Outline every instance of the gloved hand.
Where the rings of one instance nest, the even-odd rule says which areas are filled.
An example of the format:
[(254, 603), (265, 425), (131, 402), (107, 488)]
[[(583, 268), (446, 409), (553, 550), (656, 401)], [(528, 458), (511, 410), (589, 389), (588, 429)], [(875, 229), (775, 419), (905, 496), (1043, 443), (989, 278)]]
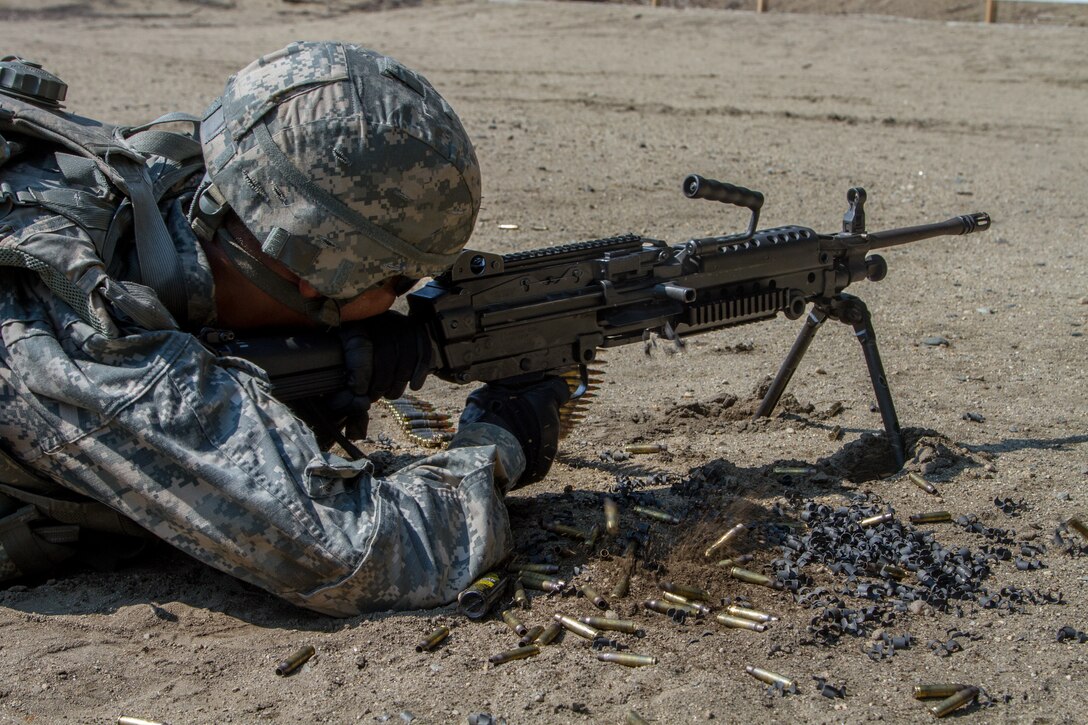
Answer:
[(460, 418), (460, 425), (476, 422), (490, 423), (503, 428), (513, 434), (522, 446), (526, 460), (526, 469), (516, 484), (521, 486), (541, 480), (547, 474), (557, 454), (560, 424), (559, 409), (570, 397), (569, 387), (563, 379), (550, 376), (536, 382), (517, 386), (494, 383), (478, 389), (469, 395), (465, 409)]
[(394, 311), (388, 311), (379, 315), (359, 321), (344, 323), (338, 330), (341, 341), (347, 374), (345, 387), (337, 392), (311, 399), (296, 408), (314, 430), (320, 445), (324, 448), (331, 444), (342, 429), (350, 441), (365, 437), (369, 419), (368, 411), (372, 403), (381, 398), (395, 399), (402, 396), (409, 383), (417, 390), (431, 370), (432, 346), (424, 327), (410, 317)]

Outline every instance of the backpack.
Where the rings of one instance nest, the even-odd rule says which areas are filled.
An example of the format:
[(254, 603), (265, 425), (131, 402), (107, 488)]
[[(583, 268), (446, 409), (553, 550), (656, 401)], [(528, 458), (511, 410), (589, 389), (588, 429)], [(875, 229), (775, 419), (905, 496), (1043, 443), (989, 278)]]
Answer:
[[(36, 207), (74, 222), (88, 235), (104, 265), (95, 269), (91, 278), (75, 278), (48, 259), (32, 256), (16, 245), (0, 245), (0, 265), (35, 270), (49, 287), (100, 333), (115, 337), (119, 330), (92, 305), (92, 295), (100, 294), (145, 329), (173, 329), (186, 322), (187, 298), (181, 264), (158, 204), (204, 166), (199, 137), (199, 117), (175, 112), (138, 127), (113, 126), (65, 112), (61, 105), (68, 86), (36, 64), (10, 56), (0, 59), (0, 241), (14, 230), (3, 220), (15, 207)], [(81, 530), (147, 537), (145, 530), (103, 504), (81, 497), (30, 471), (0, 448), (0, 582), (21, 575), (43, 573), (76, 554)], [(29, 188), (16, 188), (3, 181), (3, 169), (36, 149), (54, 150), (60, 174), (44, 174)], [(132, 238), (142, 284), (111, 279), (120, 240)], [(157, 127), (180, 123), (193, 126), (191, 132), (168, 131)]]

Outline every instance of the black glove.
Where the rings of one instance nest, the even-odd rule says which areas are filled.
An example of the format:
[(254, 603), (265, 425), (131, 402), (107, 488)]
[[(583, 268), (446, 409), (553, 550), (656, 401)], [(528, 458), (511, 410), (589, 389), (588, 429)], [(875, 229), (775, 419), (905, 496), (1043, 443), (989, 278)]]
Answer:
[(493, 383), (476, 390), (468, 397), (465, 409), (460, 418), (460, 425), (476, 422), (490, 423), (503, 428), (513, 434), (522, 446), (526, 459), (526, 469), (516, 485), (521, 486), (541, 480), (547, 474), (557, 454), (560, 424), (559, 409), (570, 397), (569, 387), (563, 379), (556, 377), (547, 377), (534, 383), (517, 386)]
[(338, 330), (342, 346), (347, 377), (344, 389), (305, 402), (299, 406), (301, 415), (313, 428), (322, 448), (332, 444), (342, 429), (350, 441), (365, 437), (369, 419), (368, 411), (372, 402), (384, 397), (391, 399), (400, 398), (411, 382), (413, 389), (420, 388), (431, 368), (432, 346), (424, 326), (410, 317), (394, 311), (389, 311), (360, 321), (344, 323)]

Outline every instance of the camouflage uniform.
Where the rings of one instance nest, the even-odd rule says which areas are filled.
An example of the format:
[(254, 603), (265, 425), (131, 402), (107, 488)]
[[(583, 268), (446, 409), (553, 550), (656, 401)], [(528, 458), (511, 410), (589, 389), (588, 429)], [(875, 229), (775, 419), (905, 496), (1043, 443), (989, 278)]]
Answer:
[[(9, 456), (43, 478), (106, 505), (195, 558), (304, 607), (339, 617), (374, 610), (431, 607), (445, 603), (511, 548), (511, 534), (502, 494), (525, 469), (524, 455), (513, 434), (488, 424), (465, 425), (448, 448), (383, 479), (373, 476), (370, 461), (349, 461), (320, 450), (311, 431), (269, 393), (263, 374), (242, 360), (217, 357), (186, 330), (149, 328), (125, 314), (117, 301), (140, 290), (113, 280), (139, 280), (137, 270), (122, 261), (108, 278), (94, 241), (68, 218), (39, 206), (14, 206), (0, 193), (0, 249), (40, 261), (28, 269), (0, 267), (0, 445)], [(214, 321), (212, 277), (201, 248), (182, 213), (185, 195), (160, 207), (183, 267), (188, 297), (188, 327), (193, 330)], [(32, 189), (43, 177), (59, 175), (55, 154), (47, 151), (0, 167), (0, 190)], [(58, 272), (89, 295), (90, 310), (77, 310), (55, 293)]]

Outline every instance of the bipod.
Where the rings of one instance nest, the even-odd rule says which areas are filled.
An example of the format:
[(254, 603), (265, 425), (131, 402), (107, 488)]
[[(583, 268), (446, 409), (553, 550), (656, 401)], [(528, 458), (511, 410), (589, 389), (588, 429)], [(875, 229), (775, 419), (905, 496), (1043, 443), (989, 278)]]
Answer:
[(769, 416), (776, 406), (810, 344), (817, 329), (829, 318), (852, 326), (863, 352), (886, 433), (898, 468), (902, 468), (905, 461), (905, 448), (901, 430), (877, 346), (871, 315), (865, 303), (858, 298), (847, 294), (840, 294), (829, 299), (815, 302), (801, 330), (754, 416), (756, 418)]

